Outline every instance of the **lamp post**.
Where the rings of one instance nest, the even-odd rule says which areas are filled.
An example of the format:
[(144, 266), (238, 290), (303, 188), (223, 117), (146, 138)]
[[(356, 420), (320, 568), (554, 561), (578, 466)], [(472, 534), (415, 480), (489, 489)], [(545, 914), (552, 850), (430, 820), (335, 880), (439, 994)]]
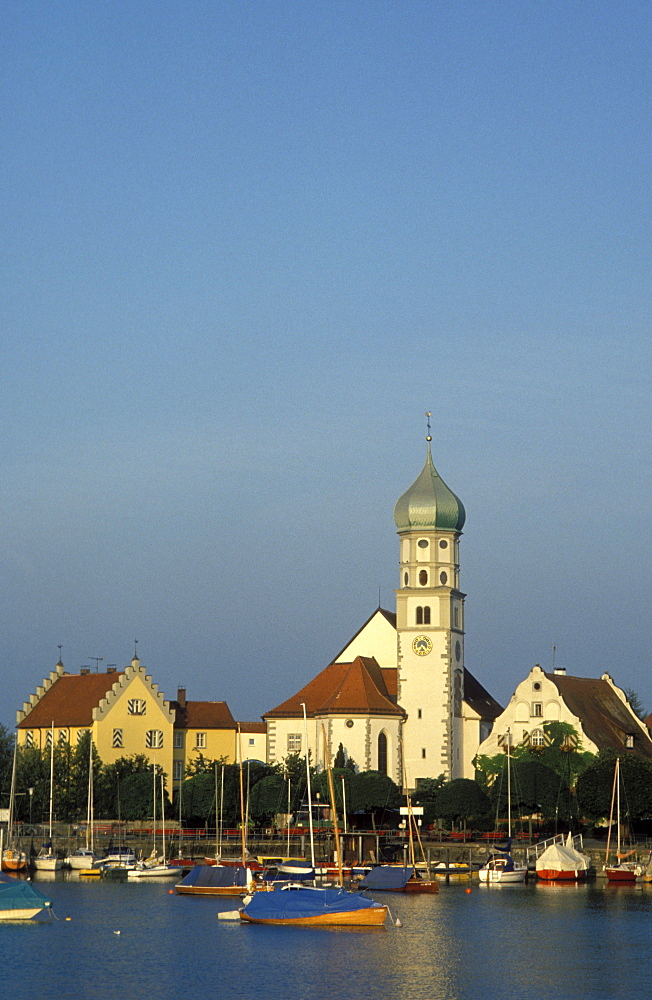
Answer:
[(32, 825), (32, 807), (33, 799), (34, 787), (28, 787), (29, 799), (29, 816), (30, 828)]

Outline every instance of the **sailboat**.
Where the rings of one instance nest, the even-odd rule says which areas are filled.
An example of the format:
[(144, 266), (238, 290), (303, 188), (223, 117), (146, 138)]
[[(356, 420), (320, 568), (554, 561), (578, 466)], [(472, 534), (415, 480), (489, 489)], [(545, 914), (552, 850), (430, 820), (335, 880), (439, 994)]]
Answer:
[[(389, 891), (409, 893), (438, 893), (440, 888), (438, 882), (430, 876), (430, 869), (427, 870), (427, 878), (423, 878), (417, 869), (414, 844), (415, 834), (419, 844), (423, 861), (427, 864), (423, 846), (413, 812), (410, 793), (406, 791), (408, 832), (409, 854), (410, 864), (406, 866), (386, 865), (379, 865), (369, 870), (358, 884), (360, 888), (378, 891)], [(407, 790), (407, 777), (404, 772), (404, 783)]]
[(156, 765), (153, 765), (154, 777), (153, 814), (153, 850), (149, 859), (130, 868), (127, 873), (128, 879), (159, 877), (175, 877), (183, 871), (182, 867), (171, 865), (166, 860), (164, 805), (164, 782), (163, 773), (160, 776), (162, 828), (161, 834), (162, 844), (161, 856), (157, 857), (156, 850)]
[[(388, 907), (362, 895), (349, 892), (343, 889), (342, 861), (332, 776), (325, 729), (322, 725), (325, 758), (327, 770), (337, 858), (339, 887), (335, 888), (309, 887), (302, 884), (289, 883), (275, 886), (272, 892), (255, 892), (239, 912), (242, 921), (257, 924), (315, 926), (384, 926), (388, 913)], [(306, 762), (309, 776), (309, 760), (306, 738)], [(314, 842), (311, 836), (311, 852), (314, 866)], [(306, 710), (304, 704), (304, 726), (307, 731)]]
[(33, 862), (34, 867), (38, 870), (45, 871), (58, 871), (62, 866), (62, 861), (54, 855), (52, 844), (53, 810), (54, 768), (54, 724), (52, 721), (50, 744), (50, 787), (49, 810), (49, 825), (48, 842), (41, 849)]
[(97, 860), (94, 851), (94, 798), (93, 775), (93, 744), (92, 733), (89, 733), (89, 763), (87, 809), (87, 815), (85, 839), (85, 848), (79, 848), (67, 856), (64, 860), (64, 865), (78, 871), (86, 871), (91, 868), (94, 874), (99, 874), (99, 869), (92, 868)]
[(17, 847), (14, 842), (14, 819), (15, 797), (17, 754), (18, 745), (16, 737), (14, 747), (10, 793), (8, 831), (8, 847), (4, 850), (0, 849), (1, 863), (1, 867), (3, 871), (20, 871), (25, 869), (27, 865), (27, 859), (26, 854)]
[[(611, 882), (632, 883), (643, 876), (645, 870), (643, 865), (637, 862), (635, 849), (623, 852), (621, 848), (621, 831), (620, 798), (621, 783), (620, 774), (620, 759), (616, 758), (612, 791), (609, 831), (606, 852), (604, 870), (607, 880)], [(614, 864), (609, 865), (609, 858), (612, 826), (614, 814), (614, 804), (616, 809), (617, 840), (616, 853), (616, 860)]]
[(509, 853), (511, 846), (512, 833), (511, 824), (511, 777), (510, 756), (511, 736), (509, 728), (507, 734), (507, 789), (508, 823), (508, 836), (506, 849), (491, 856), (478, 873), (480, 882), (485, 884), (502, 883), (516, 883), (525, 881), (527, 873), (526, 866), (516, 863)]

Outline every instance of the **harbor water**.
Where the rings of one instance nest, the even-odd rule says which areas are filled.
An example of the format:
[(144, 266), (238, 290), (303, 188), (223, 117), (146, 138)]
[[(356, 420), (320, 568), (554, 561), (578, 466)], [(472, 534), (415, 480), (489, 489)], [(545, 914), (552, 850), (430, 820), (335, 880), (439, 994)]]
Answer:
[(63, 1000), (123, 1000), (141, 995), (160, 1000), (189, 996), (196, 1000), (219, 997), (282, 1000), (294, 996), (333, 1000), (392, 998), (404, 1000), (475, 1000), (483, 996), (512, 1000), (551, 998), (582, 1000), (634, 1000), (646, 995), (652, 975), (650, 928), (652, 917), (652, 886), (614, 887), (599, 881), (580, 886), (528, 885), (480, 886), (476, 883), (443, 884), (435, 897), (378, 894), (404, 926), (365, 930), (257, 926), (218, 921), (217, 910), (238, 908), (239, 900), (175, 895), (169, 883), (83, 882), (73, 875), (33, 879), (52, 898), (55, 918), (44, 924), (6, 924), (0, 927), (0, 954), (4, 995), (15, 1000)]

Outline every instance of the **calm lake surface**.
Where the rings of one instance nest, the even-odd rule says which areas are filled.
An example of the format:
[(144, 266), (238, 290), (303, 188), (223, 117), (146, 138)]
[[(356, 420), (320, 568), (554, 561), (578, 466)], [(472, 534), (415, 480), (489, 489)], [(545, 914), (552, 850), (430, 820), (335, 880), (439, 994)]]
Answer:
[(240, 901), (170, 895), (171, 883), (80, 882), (76, 876), (34, 878), (34, 883), (52, 898), (57, 919), (43, 925), (0, 925), (0, 954), (3, 996), (18, 1000), (53, 998), (57, 1000), (131, 1000), (142, 995), (157, 1000), (186, 997), (196, 1000), (216, 997), (279, 1000), (295, 996), (329, 1000), (396, 998), (403, 1000), (477, 1000), (482, 997), (518, 1000), (561, 998), (579, 1000), (632, 1000), (647, 996), (652, 978), (652, 886), (614, 888), (599, 881), (583, 886), (491, 886), (443, 885), (438, 896), (406, 897), (395, 894), (377, 894), (403, 922), (401, 929), (365, 930), (248, 926), (217, 921), (217, 910), (237, 907)]

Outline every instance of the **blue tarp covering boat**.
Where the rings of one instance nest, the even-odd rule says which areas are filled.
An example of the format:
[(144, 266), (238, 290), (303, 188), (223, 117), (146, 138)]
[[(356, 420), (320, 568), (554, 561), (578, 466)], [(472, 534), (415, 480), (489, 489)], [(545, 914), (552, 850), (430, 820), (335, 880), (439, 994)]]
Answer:
[(363, 879), (358, 883), (361, 888), (373, 890), (400, 891), (404, 889), (406, 885), (415, 873), (413, 867), (377, 866), (367, 873)]
[(238, 894), (246, 888), (251, 876), (246, 868), (240, 867), (210, 865), (196, 865), (175, 888), (181, 893), (212, 894)]
[(387, 914), (387, 907), (363, 896), (350, 893), (342, 889), (300, 888), (294, 889), (276, 889), (270, 892), (256, 892), (241, 912), (241, 919), (256, 923), (355, 925), (383, 925)]
[(41, 917), (50, 913), (51, 901), (34, 888), (31, 882), (16, 879), (0, 874), (0, 920), (27, 920)]

